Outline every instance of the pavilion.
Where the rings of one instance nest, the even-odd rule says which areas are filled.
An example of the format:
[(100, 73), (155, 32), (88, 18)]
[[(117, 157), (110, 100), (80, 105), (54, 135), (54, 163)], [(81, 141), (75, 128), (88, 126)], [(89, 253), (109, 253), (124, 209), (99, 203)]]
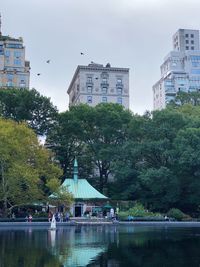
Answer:
[(91, 214), (95, 212), (102, 207), (102, 205), (106, 203), (108, 199), (108, 198), (95, 189), (92, 185), (90, 185), (86, 179), (79, 179), (78, 176), (78, 164), (76, 158), (74, 162), (73, 178), (66, 178), (62, 185), (61, 186), (67, 187), (69, 192), (72, 193), (72, 194), (74, 198), (74, 202), (70, 208), (70, 213), (75, 217), (81, 217), (85, 215), (90, 213)]

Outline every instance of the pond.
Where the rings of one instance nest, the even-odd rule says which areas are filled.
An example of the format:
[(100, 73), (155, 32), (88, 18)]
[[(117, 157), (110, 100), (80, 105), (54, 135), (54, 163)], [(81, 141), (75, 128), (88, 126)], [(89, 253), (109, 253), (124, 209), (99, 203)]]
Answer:
[(65, 227), (52, 231), (42, 228), (35, 229), (30, 227), (26, 229), (6, 229), (0, 230), (0, 267), (101, 267), (139, 267), (143, 266), (154, 267), (192, 266), (190, 267), (200, 266), (200, 228), (196, 227), (185, 227), (155, 226), (135, 226), (131, 225), (125, 226), (104, 226), (93, 226), (71, 226)]

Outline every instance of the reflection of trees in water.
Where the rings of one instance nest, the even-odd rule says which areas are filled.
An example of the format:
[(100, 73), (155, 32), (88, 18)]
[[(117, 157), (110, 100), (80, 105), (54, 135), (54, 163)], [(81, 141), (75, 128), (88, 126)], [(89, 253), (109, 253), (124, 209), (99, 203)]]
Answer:
[(38, 267), (42, 266), (55, 267), (62, 267), (58, 259), (48, 251), (47, 236), (42, 234), (42, 239), (39, 233), (33, 236), (31, 232), (19, 231), (4, 231), (0, 233), (0, 258), (1, 260), (0, 267)]
[(188, 231), (184, 233), (179, 229), (170, 230), (162, 229), (162, 231), (158, 232), (154, 229), (148, 231), (141, 232), (137, 232), (134, 234), (119, 232), (119, 244), (115, 243), (110, 243), (106, 252), (100, 255), (91, 263), (86, 267), (127, 267), (125, 266), (138, 267), (144, 266), (153, 267), (158, 267), (162, 266), (171, 267), (179, 266), (183, 267), (194, 266), (199, 266), (200, 258), (199, 250), (200, 248), (200, 236), (195, 236), (194, 232), (189, 233)]
[(0, 258), (1, 260), (0, 267), (56, 267), (69, 266), (71, 267), (70, 262), (84, 262), (86, 266), (89, 262), (91, 257), (95, 257), (100, 253), (105, 250), (105, 246), (108, 242), (108, 236), (103, 227), (66, 227), (68, 228), (58, 229), (55, 231), (45, 230), (30, 230), (4, 231), (0, 231)]
[[(103, 267), (138, 267), (142, 266), (155, 267), (165, 266), (168, 267), (179, 266), (183, 267), (194, 266), (198, 266), (200, 259), (199, 251), (200, 245), (200, 229), (176, 229), (144, 227), (125, 227), (88, 226), (84, 227), (68, 227), (61, 229), (57, 229), (53, 234), (48, 230), (6, 231), (0, 231), (0, 267), (59, 267), (68, 266), (73, 267), (78, 266)], [(73, 262), (79, 263), (77, 265)]]

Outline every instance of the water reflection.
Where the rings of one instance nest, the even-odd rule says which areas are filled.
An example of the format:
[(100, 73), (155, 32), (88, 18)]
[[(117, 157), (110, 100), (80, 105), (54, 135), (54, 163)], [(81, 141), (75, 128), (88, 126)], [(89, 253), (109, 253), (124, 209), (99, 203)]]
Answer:
[(150, 267), (163, 266), (167, 267), (180, 266), (200, 266), (200, 228), (145, 227), (139, 226), (135, 227), (131, 226), (127, 227), (111, 226), (92, 226), (76, 227), (72, 226), (54, 231), (50, 231), (45, 229), (35, 230), (31, 229), (25, 230), (6, 230), (0, 231), (0, 267), (95, 267), (137, 267), (146, 266)]

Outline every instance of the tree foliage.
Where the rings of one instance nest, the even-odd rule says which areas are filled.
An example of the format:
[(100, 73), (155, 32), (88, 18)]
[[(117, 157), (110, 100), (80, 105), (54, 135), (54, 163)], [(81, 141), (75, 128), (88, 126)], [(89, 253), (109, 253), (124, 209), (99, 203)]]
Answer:
[(23, 121), (27, 122), (30, 127), (39, 135), (45, 135), (54, 124), (57, 114), (57, 109), (50, 101), (50, 99), (44, 96), (40, 95), (40, 93), (34, 89), (29, 90), (22, 88), (12, 88), (8, 89), (6, 88), (0, 90), (0, 116), (7, 119), (12, 119), (18, 122), (22, 122)]
[(48, 150), (46, 150), (43, 146), (39, 145), (37, 138), (33, 131), (27, 127), (24, 123), (19, 123), (9, 120), (0, 119), (0, 193), (0, 201), (1, 201), (4, 214), (6, 215), (9, 209), (16, 205), (29, 204), (38, 201), (42, 201), (46, 200), (46, 195), (45, 193), (52, 190), (51, 186), (52, 182), (58, 186), (60, 181), (58, 179), (61, 174), (61, 170), (52, 162), (52, 157)]
[[(197, 104), (197, 99), (190, 101), (182, 101), (182, 105), (172, 105), (161, 111), (148, 112), (141, 116), (129, 112), (123, 109), (120, 105), (112, 104), (102, 104), (92, 107), (85, 105), (76, 106), (58, 116), (58, 126), (48, 137), (49, 145), (55, 152), (56, 156), (65, 172), (76, 155), (81, 165), (81, 173), (93, 178), (92, 183), (102, 191), (105, 190), (108, 196), (115, 199), (130, 200), (137, 200), (143, 203), (148, 209), (165, 212), (172, 208), (177, 208), (187, 213), (194, 214), (198, 214), (200, 200), (199, 196), (200, 180), (200, 108)], [(95, 178), (94, 170), (99, 171)], [(198, 97), (192, 93), (190, 97)]]

